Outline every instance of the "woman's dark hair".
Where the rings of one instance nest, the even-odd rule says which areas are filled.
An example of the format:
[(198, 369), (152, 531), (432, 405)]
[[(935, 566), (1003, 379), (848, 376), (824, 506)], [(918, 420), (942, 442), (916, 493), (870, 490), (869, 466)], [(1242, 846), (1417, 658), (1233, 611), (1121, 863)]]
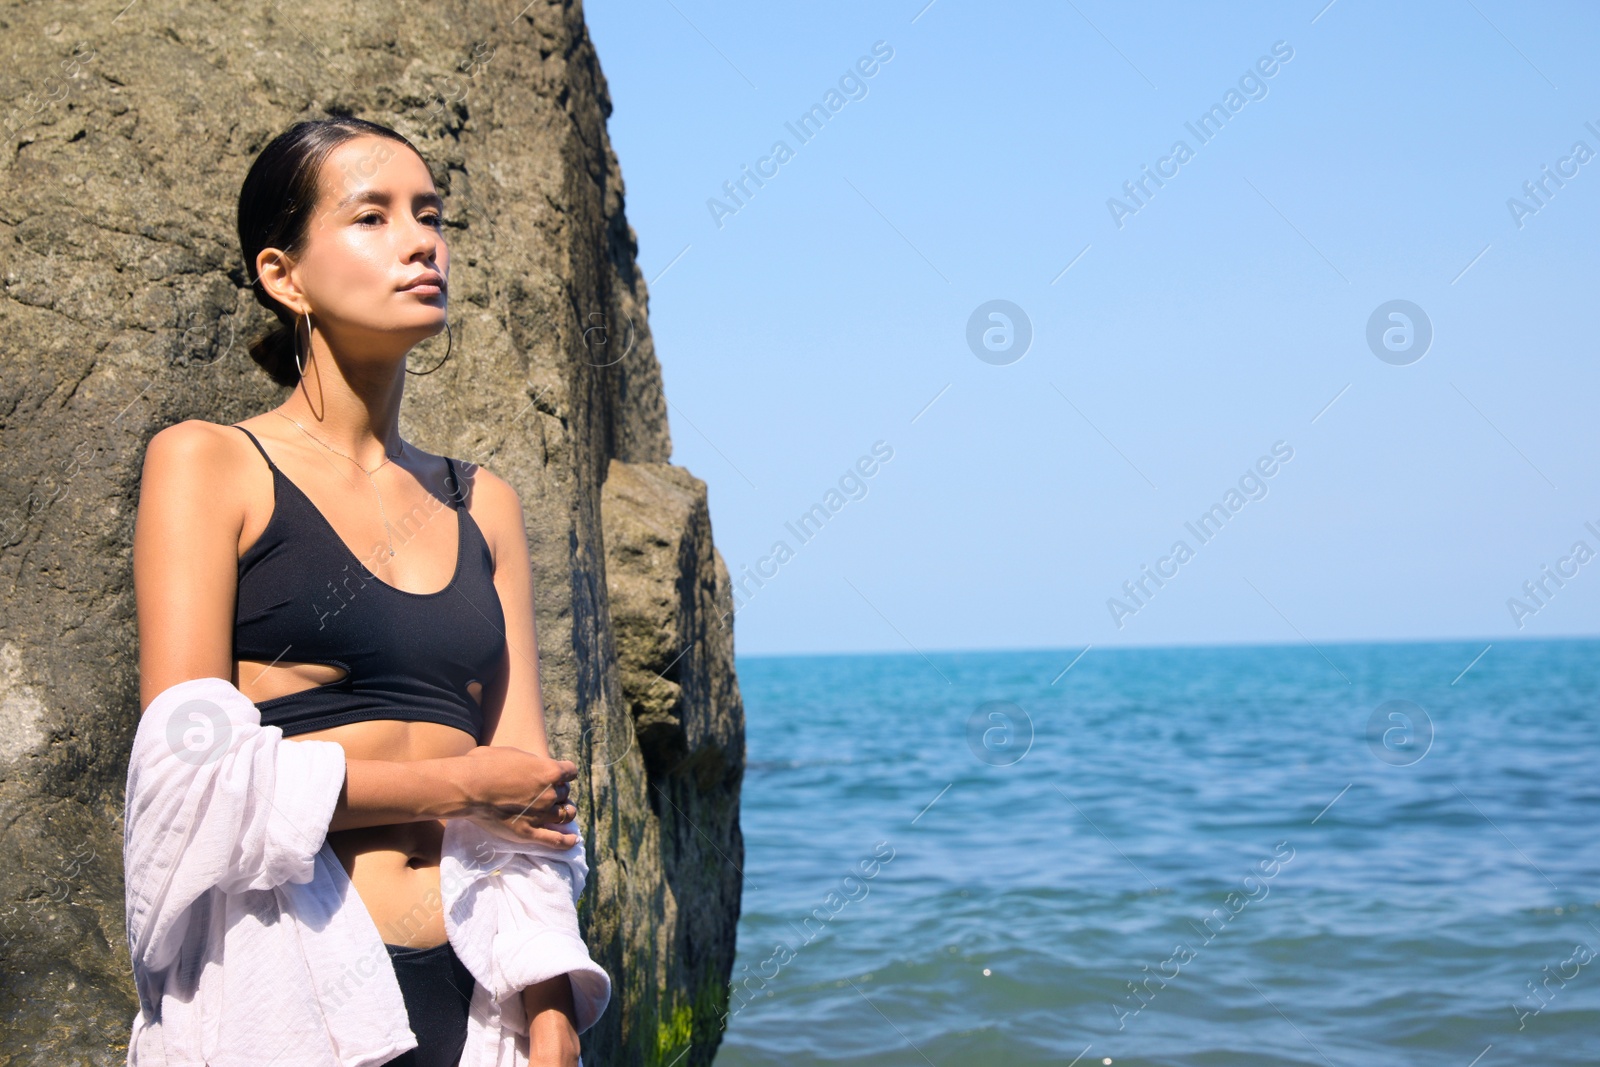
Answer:
[(257, 302), (275, 314), (280, 324), (250, 347), (249, 354), (278, 384), (292, 387), (300, 380), (295, 358), (295, 314), (268, 294), (256, 273), (256, 258), (264, 248), (277, 248), (294, 257), (302, 251), (317, 203), (319, 174), (328, 155), (340, 145), (362, 135), (377, 135), (402, 143), (422, 158), (421, 153), (400, 133), (379, 124), (347, 115), (299, 122), (272, 140), (257, 156), (243, 182), (238, 203), (237, 226), (246, 272)]

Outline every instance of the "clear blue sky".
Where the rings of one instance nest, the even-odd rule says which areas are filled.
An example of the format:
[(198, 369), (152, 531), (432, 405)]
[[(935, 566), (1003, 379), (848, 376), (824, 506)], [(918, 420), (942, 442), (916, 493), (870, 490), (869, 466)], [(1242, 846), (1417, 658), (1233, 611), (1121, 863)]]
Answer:
[[(593, 1), (585, 9), (616, 107), (609, 128), (622, 167), (670, 409), (675, 461), (708, 482), (715, 539), (735, 576), (766, 571), (735, 617), (739, 654), (1460, 638), (1491, 641), (1600, 632), (1600, 561), (1572, 557), (1575, 541), (1600, 553), (1600, 499), (1595, 235), (1600, 231), (1600, 12), (1593, 5), (1474, 0), (1398, 5), (1362, 0), (1226, 4), (824, 2), (775, 6), (689, 0)], [(1031, 346), (999, 351), (969, 344), (969, 319), (989, 300), (1011, 301), (1031, 324)], [(1393, 299), (1418, 306), (1433, 329), (1425, 355), (1401, 318), (1373, 350), (1368, 319)], [(836, 109), (806, 141), (789, 128), (816, 104)], [(788, 527), (816, 504), (829, 516), (806, 542)], [(1257, 481), (1248, 475), (1279, 441), (1294, 453)], [(1216, 503), (1224, 507), (1205, 541), (1187, 528)]]

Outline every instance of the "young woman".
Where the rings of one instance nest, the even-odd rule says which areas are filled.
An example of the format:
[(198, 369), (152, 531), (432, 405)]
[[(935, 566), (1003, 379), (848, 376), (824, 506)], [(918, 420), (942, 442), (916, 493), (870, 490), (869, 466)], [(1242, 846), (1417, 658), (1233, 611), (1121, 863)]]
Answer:
[[(578, 839), (548, 828), (576, 817), (568, 792), (577, 767), (549, 756), (538, 677), (530, 560), (519, 497), (508, 483), (485, 470), (422, 451), (401, 438), (399, 416), (412, 347), (446, 330), (450, 256), (442, 231), (442, 203), (419, 152), (397, 132), (356, 118), (333, 118), (297, 124), (262, 150), (242, 186), (237, 227), (255, 295), (282, 323), (250, 355), (277, 382), (295, 389), (280, 406), (231, 426), (188, 420), (156, 433), (147, 448), (134, 544), (142, 710), (167, 687), (192, 678), (229, 679), (286, 738), (334, 740), (346, 750), (346, 778), (326, 837), (389, 950), (419, 1046), (390, 1062), (406, 1067), (454, 1066), (462, 1052), (473, 981), (448, 941), (440, 900), (440, 846), (446, 818), (466, 818), (499, 835), (565, 849)], [(571, 986), (562, 975), (523, 990), (533, 1063), (573, 1065), (578, 1053)]]

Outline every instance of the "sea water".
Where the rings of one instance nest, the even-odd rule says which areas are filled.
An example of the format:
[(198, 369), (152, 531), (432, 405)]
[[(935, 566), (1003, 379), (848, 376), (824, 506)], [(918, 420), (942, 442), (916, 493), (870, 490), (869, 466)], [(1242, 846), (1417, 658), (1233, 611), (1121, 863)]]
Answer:
[(1453, 1067), (1600, 1065), (1600, 640), (1356, 644), (740, 658), (737, 667), (748, 720), (748, 765), (742, 790), (743, 903), (720, 1067), (823, 1064), (922, 1065), (1393, 1065)]

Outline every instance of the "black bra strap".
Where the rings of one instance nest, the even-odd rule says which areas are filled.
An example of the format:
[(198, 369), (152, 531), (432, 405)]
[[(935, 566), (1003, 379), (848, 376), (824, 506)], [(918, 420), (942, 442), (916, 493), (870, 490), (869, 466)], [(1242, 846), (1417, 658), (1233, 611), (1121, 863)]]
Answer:
[(276, 470), (275, 465), (257, 438), (246, 428), (237, 424), (229, 424), (239, 429), (247, 435), (266, 461), (269, 468)]
[(461, 484), (452, 460), (447, 455), (446, 460), (449, 471), (449, 480), (450, 494), (453, 499), (453, 507), (459, 510), (464, 501), (464, 488)]

